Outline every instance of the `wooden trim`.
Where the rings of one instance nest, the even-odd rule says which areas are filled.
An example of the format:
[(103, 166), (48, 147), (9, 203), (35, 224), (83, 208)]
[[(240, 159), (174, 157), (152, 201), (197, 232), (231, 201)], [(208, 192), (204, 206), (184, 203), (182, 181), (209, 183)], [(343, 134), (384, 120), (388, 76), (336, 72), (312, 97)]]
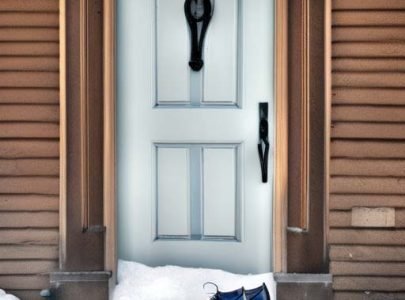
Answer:
[(67, 132), (66, 111), (67, 113), (66, 104), (66, 29), (66, 0), (60, 0), (59, 4), (60, 6), (60, 14), (59, 37), (60, 35), (59, 44), (60, 49), (59, 64), (60, 84), (59, 89), (60, 97), (59, 95), (60, 103), (60, 138), (59, 143), (60, 147), (59, 164), (60, 189), (59, 202), (60, 202), (59, 209), (60, 222), (59, 227), (59, 265), (60, 269), (64, 268), (66, 257), (66, 233), (67, 227), (66, 223), (67, 213), (67, 207), (66, 203), (67, 199)]
[(104, 224), (107, 229), (105, 241), (105, 269), (112, 271), (112, 278), (111, 283), (113, 286), (116, 282), (117, 268), (117, 228), (116, 224), (117, 220), (116, 209), (116, 130), (116, 75), (115, 71), (116, 57), (116, 22), (115, 18), (116, 12), (116, 0), (104, 0), (104, 16), (103, 20), (104, 34), (104, 159)]
[(276, 0), (275, 17), (275, 24), (276, 28), (275, 37), (275, 93), (276, 97), (275, 102), (275, 155), (274, 186), (274, 202), (273, 217), (274, 221), (273, 238), (273, 260), (274, 272), (285, 272), (287, 267), (286, 254), (287, 244), (286, 231), (288, 192), (288, 91), (287, 87), (288, 79), (287, 73), (288, 65), (288, 34), (287, 29), (288, 5), (287, 0)]
[(324, 75), (325, 79), (325, 123), (324, 154), (325, 158), (324, 173), (324, 197), (325, 201), (324, 216), (324, 233), (325, 247), (324, 252), (325, 256), (324, 260), (328, 262), (328, 253), (327, 249), (329, 232), (329, 220), (330, 184), (330, 153), (331, 121), (332, 99), (332, 5), (331, 0), (325, 0), (325, 35), (324, 40), (325, 58), (325, 71)]
[(82, 178), (81, 191), (81, 214), (82, 230), (85, 231), (89, 228), (89, 203), (90, 199), (89, 190), (89, 115), (88, 108), (89, 104), (88, 77), (88, 65), (89, 61), (88, 54), (88, 36), (89, 32), (88, 27), (89, 26), (87, 18), (88, 14), (88, 0), (82, 0), (80, 3), (80, 75), (80, 110), (81, 114), (80, 118), (81, 134), (81, 174)]

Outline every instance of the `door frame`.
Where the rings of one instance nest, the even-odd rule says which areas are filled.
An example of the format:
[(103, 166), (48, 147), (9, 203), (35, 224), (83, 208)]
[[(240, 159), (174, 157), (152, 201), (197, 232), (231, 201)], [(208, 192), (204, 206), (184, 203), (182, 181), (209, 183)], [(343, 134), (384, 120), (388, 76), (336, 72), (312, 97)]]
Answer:
[[(273, 192), (273, 252), (272, 256), (273, 272), (284, 272), (286, 268), (286, 237), (287, 199), (288, 159), (287, 155), (288, 145), (288, 132), (287, 119), (288, 115), (287, 96), (287, 0), (275, 0), (274, 7), (274, 30), (275, 34), (274, 45), (275, 53), (274, 60), (275, 66), (274, 71), (275, 95), (275, 143), (274, 147), (275, 157)], [(104, 10), (103, 8), (104, 66), (104, 164), (103, 168), (104, 224), (106, 228), (105, 241), (105, 268), (113, 272), (112, 284), (116, 284), (116, 275), (118, 258), (117, 231), (117, 187), (116, 164), (117, 157), (116, 150), (116, 40), (117, 36), (116, 29), (116, 0), (103, 0)]]

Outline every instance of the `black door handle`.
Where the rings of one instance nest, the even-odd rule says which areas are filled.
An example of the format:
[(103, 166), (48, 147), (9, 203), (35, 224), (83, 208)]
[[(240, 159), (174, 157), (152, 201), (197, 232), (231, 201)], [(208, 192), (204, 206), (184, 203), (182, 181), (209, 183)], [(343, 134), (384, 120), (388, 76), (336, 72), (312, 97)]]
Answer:
[(203, 48), (205, 35), (207, 30), (213, 14), (214, 8), (210, 0), (186, 0), (184, 5), (185, 15), (190, 29), (191, 41), (191, 55), (189, 65), (194, 71), (200, 71), (204, 64), (202, 57)]
[(260, 117), (259, 126), (259, 139), (258, 150), (260, 162), (261, 169), (262, 181), (264, 183), (268, 182), (268, 159), (269, 151), (270, 145), (269, 147), (268, 126), (268, 103), (263, 102), (259, 104), (259, 119)]

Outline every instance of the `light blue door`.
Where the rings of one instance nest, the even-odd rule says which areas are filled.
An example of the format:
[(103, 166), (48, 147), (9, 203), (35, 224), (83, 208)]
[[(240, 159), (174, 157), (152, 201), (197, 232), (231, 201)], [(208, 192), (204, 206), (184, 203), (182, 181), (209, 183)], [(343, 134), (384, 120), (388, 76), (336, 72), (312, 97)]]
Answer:
[(272, 153), (269, 159), (269, 181), (263, 184), (257, 147), (259, 135), (259, 102), (268, 102), (270, 109), (270, 143), (272, 144), (273, 65), (273, 2), (269, 0), (216, 0), (208, 29), (203, 50), (204, 65), (201, 71), (193, 71), (188, 64), (191, 52), (190, 33), (184, 10), (184, 0), (118, 0), (118, 147), (119, 257), (155, 266), (169, 264), (198, 267), (218, 268), (241, 273), (271, 272), (272, 238)]

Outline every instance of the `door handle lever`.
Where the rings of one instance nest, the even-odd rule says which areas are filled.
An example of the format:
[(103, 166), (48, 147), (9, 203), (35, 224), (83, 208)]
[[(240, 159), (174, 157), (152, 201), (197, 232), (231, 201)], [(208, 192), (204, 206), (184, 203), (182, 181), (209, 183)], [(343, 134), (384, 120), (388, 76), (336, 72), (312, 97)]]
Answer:
[(268, 182), (268, 159), (269, 151), (270, 145), (269, 147), (268, 126), (268, 102), (263, 102), (259, 104), (259, 137), (258, 150), (261, 169), (262, 181), (264, 183)]

